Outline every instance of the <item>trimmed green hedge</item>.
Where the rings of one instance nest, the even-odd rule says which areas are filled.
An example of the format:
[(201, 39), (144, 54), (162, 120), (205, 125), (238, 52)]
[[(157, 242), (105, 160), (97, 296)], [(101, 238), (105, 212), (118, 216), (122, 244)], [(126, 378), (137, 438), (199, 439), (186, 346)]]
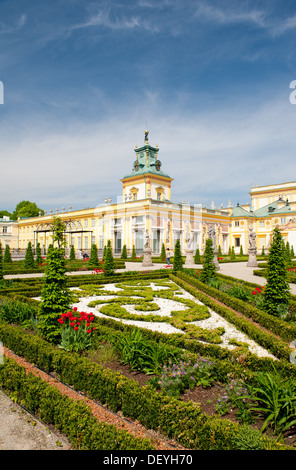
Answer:
[[(200, 301), (214, 310), (219, 314), (246, 334), (260, 345), (277, 357), (289, 361), (291, 350), (287, 344), (270, 333), (262, 330), (253, 324), (246, 318), (239, 316), (227, 307), (230, 307), (269, 329), (275, 333), (280, 322), (281, 328), (277, 332), (281, 337), (285, 336), (285, 339), (290, 341), (296, 337), (294, 334), (295, 327), (287, 325), (287, 329), (281, 321), (238, 299), (234, 298), (219, 290), (208, 286), (200, 281), (182, 272), (178, 272), (177, 277), (171, 275), (172, 280), (182, 285), (182, 281), (184, 282), (183, 286), (191, 293), (197, 297)], [(216, 299), (225, 304), (222, 305), (214, 299)]]
[[(95, 363), (91, 362), (87, 359), (54, 347), (40, 338), (27, 334), (23, 330), (0, 322), (0, 338), (4, 345), (29, 361), (48, 372), (55, 371), (63, 382), (78, 391), (83, 392), (92, 399), (97, 400), (115, 412), (121, 411), (125, 416), (140, 422), (147, 428), (159, 431), (171, 438), (174, 438), (189, 449), (210, 450), (230, 450), (241, 449), (246, 431), (246, 427), (227, 420), (203, 414), (198, 404), (191, 402), (181, 402), (176, 399), (158, 393), (148, 386), (141, 387), (137, 382), (126, 378), (120, 374), (104, 368)], [(268, 440), (260, 434), (260, 438), (254, 439), (255, 443), (250, 449), (260, 448), (277, 449), (289, 449), (273, 440)], [(256, 430), (247, 427), (248, 436), (257, 436)]]
[(4, 364), (0, 366), (0, 386), (4, 392), (12, 394), (13, 398), (26, 409), (37, 417), (44, 423), (54, 425), (56, 429), (65, 434), (75, 449), (84, 450), (155, 450), (148, 438), (141, 438), (135, 437), (125, 430), (118, 429), (113, 425), (98, 421), (92, 413), (90, 407), (84, 402), (79, 400), (75, 401), (62, 394), (57, 388), (30, 373), (26, 374), (25, 368), (17, 364), (17, 362), (9, 358), (5, 358)]

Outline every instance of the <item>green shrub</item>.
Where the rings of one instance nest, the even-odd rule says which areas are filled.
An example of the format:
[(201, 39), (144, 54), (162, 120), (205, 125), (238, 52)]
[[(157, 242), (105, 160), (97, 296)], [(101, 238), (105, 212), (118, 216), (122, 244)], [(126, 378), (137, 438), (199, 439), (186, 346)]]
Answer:
[(6, 263), (11, 263), (12, 261), (10, 250), (10, 247), (7, 243), (5, 246), (4, 256), (3, 261)]
[(181, 254), (180, 240), (178, 239), (175, 244), (174, 256), (173, 265), (173, 271), (181, 271), (183, 268), (183, 262)]
[(264, 309), (270, 314), (278, 316), (278, 306), (282, 306), (287, 307), (289, 303), (290, 298), (289, 285), (287, 280), (286, 259), (286, 252), (284, 242), (281, 234), (278, 228), (276, 227), (273, 232), (273, 236), (271, 246), (269, 252), (269, 256), (267, 272), (267, 282), (264, 294)]
[(99, 263), (97, 248), (96, 244), (92, 244), (91, 249), (90, 257), (88, 262), (88, 266), (91, 268), (95, 268), (100, 266), (100, 261)]
[(203, 257), (203, 269), (202, 269), (200, 277), (201, 281), (206, 283), (211, 279), (215, 277), (216, 269), (214, 261), (214, 254), (213, 243), (212, 239), (208, 239), (206, 240), (206, 244), (205, 251)]
[(35, 264), (33, 254), (31, 242), (28, 242), (28, 243), (26, 251), (25, 258), (24, 262), (25, 268), (34, 268)]
[(153, 446), (147, 438), (134, 437), (125, 430), (118, 429), (113, 425), (99, 422), (85, 402), (79, 400), (74, 401), (61, 393), (58, 389), (45, 382), (39, 377), (34, 376), (32, 373), (26, 374), (25, 368), (20, 366), (14, 361), (10, 359), (6, 359), (4, 365), (0, 366), (0, 384), (2, 389), (9, 393), (13, 394), (14, 399), (32, 413), (38, 416), (43, 423), (53, 425), (61, 432), (67, 436), (75, 449), (80, 450), (153, 450)]

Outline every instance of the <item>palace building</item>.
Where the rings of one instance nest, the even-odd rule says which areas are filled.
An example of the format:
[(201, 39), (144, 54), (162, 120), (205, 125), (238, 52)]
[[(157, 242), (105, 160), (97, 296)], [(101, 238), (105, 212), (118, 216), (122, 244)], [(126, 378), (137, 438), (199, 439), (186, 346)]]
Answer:
[[(250, 188), (251, 203), (234, 207), (208, 208), (199, 204), (179, 203), (173, 202), (173, 178), (164, 171), (158, 147), (150, 145), (146, 130), (143, 145), (135, 148), (130, 171), (121, 179), (122, 193), (115, 204), (106, 198), (105, 204), (100, 204), (93, 208), (55, 213), (65, 224), (65, 232), (68, 248), (72, 245), (78, 253), (90, 253), (91, 245), (96, 243), (100, 257), (109, 239), (115, 256), (119, 256), (124, 245), (130, 255), (134, 246), (139, 257), (143, 253), (145, 234), (148, 233), (153, 256), (159, 255), (163, 244), (167, 248), (174, 249), (176, 240), (180, 240), (181, 248), (184, 255), (188, 239), (192, 240), (192, 247), (194, 251), (198, 248), (203, 253), (210, 228), (215, 228), (217, 246), (221, 248), (222, 253), (227, 254), (232, 245), (238, 255), (242, 247), (244, 255), (248, 253), (248, 236), (250, 228), (254, 228), (256, 235), (257, 251), (260, 255), (263, 248), (269, 250), (272, 231), (275, 226), (279, 227), (285, 240), (296, 249), (296, 182)], [(55, 214), (51, 213), (31, 218), (20, 218), (17, 222), (18, 232), (17, 237), (12, 238), (14, 246), (21, 250), (26, 250), (29, 240), (34, 248), (39, 241), (44, 254), (52, 241), (51, 225)]]
[(257, 251), (260, 255), (263, 248), (268, 251), (271, 241), (271, 236), (272, 232), (275, 227), (279, 228), (285, 242), (289, 242), (290, 246), (296, 247), (296, 182), (287, 183), (257, 187), (253, 187), (250, 192), (251, 200), (251, 204), (242, 206), (238, 205), (232, 209), (231, 220), (231, 243), (238, 250), (242, 245), (244, 254), (248, 252), (248, 231), (251, 226), (256, 234)]
[[(65, 212), (56, 214), (66, 225), (66, 234), (68, 246), (73, 245), (76, 251), (89, 252), (92, 244), (96, 244), (100, 252), (110, 239), (114, 255), (120, 255), (123, 246), (126, 245), (129, 254), (134, 246), (138, 256), (142, 255), (146, 230), (149, 235), (153, 256), (159, 255), (163, 244), (173, 250), (177, 239), (180, 240), (182, 251), (186, 249), (186, 240), (188, 236), (192, 237), (194, 250), (198, 247), (203, 250), (207, 236), (207, 231), (211, 228), (215, 228), (217, 241), (224, 252), (228, 251), (230, 240), (231, 215), (229, 209), (210, 209), (203, 207), (199, 204), (179, 203), (173, 202), (171, 189), (173, 178), (164, 172), (162, 162), (159, 158), (159, 148), (148, 143), (148, 131), (146, 131), (143, 145), (134, 149), (135, 154), (130, 172), (121, 179), (122, 187), (122, 196), (114, 203), (108, 201), (94, 208)], [(29, 241), (35, 246), (39, 242), (44, 253), (52, 242), (51, 233), (51, 225), (53, 218), (53, 214), (46, 214), (42, 216), (31, 218), (23, 218), (18, 220), (19, 233), (18, 248), (25, 250)]]

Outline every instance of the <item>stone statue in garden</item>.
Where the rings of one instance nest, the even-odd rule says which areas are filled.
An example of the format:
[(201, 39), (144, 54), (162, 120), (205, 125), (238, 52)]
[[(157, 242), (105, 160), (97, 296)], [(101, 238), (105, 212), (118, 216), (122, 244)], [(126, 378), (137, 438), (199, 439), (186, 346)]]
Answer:
[(148, 230), (146, 230), (145, 237), (144, 249), (150, 248), (149, 247), (150, 243), (150, 239), (149, 235)]
[(252, 227), (249, 232), (249, 249), (256, 249), (256, 234), (253, 229)]
[(250, 228), (249, 233), (249, 238), (248, 236), (249, 242), (249, 251), (248, 249), (249, 259), (247, 265), (247, 266), (252, 267), (257, 267), (258, 265), (256, 257), (257, 250), (256, 245), (256, 234), (253, 229), (254, 228)]

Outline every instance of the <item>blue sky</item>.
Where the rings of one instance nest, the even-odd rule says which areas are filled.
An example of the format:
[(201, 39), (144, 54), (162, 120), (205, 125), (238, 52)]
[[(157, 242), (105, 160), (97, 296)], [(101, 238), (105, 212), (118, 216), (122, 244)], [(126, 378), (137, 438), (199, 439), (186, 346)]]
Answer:
[(115, 199), (121, 195), (121, 178), (131, 170), (135, 155), (134, 146), (143, 144), (145, 127), (149, 129), (149, 144), (158, 146), (163, 170), (173, 178), (172, 195), (173, 202), (186, 201), (216, 206), (249, 202), (250, 187), (296, 180), (295, 138), (296, 106), (290, 102), (290, 82), (296, 79), (296, 4), (290, 0), (233, 1), (215, 0), (50, 0), (0, 0), (0, 79), (4, 87), (4, 103), (0, 105), (1, 172), (0, 209), (13, 210), (19, 201), (29, 200), (46, 210), (71, 206), (75, 210), (102, 204), (106, 195)]

